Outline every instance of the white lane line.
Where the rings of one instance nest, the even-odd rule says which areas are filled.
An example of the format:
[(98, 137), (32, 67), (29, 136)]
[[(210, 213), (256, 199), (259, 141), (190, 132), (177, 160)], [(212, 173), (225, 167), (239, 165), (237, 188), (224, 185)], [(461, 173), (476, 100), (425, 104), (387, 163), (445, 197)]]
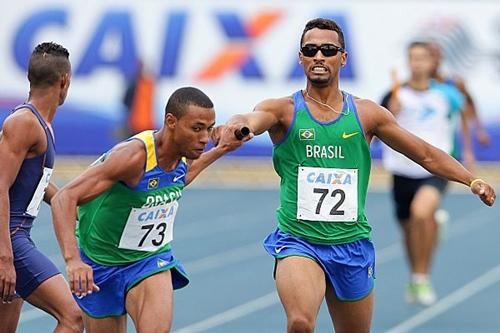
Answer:
[(445, 312), (451, 308), (466, 300), (481, 291), (500, 281), (500, 264), (489, 271), (458, 289), (453, 292), (439, 301), (434, 305), (422, 311), (410, 318), (387, 331), (386, 333), (405, 333), (429, 321), (435, 317)]
[[(184, 263), (189, 274), (196, 274), (213, 269), (223, 267), (255, 258), (267, 254), (262, 250), (262, 246), (261, 241), (254, 243), (205, 257), (205, 258)], [(20, 323), (24, 323), (48, 316), (45, 312), (36, 308), (22, 311), (20, 321)], [(60, 254), (50, 255), (49, 259), (57, 265), (60, 270), (64, 269), (64, 262)]]
[[(278, 298), (276, 293), (270, 293), (263, 296), (240, 305), (235, 308), (214, 315), (208, 318), (184, 327), (173, 333), (190, 333), (201, 332), (237, 319), (268, 307), (270, 307), (278, 303)], [(387, 263), (401, 256), (402, 254), (400, 242), (396, 242), (376, 252), (377, 263), (378, 265)], [(465, 222), (469, 221), (468, 216), (459, 220), (461, 222), (456, 224), (457, 227), (453, 236), (456, 236), (463, 233), (463, 231), (468, 231), (472, 228), (477, 227), (489, 222), (490, 219), (485, 219), (480, 223), (475, 223), (473, 227)], [(274, 301), (271, 301), (271, 297), (274, 297)], [(498, 268), (500, 273), (500, 265), (496, 268)], [(239, 309), (243, 309), (245, 311), (240, 311)]]
[(270, 307), (280, 302), (276, 292), (274, 291), (263, 296), (240, 305), (221, 313), (219, 313), (206, 319), (190, 325), (175, 331), (172, 333), (191, 333), (202, 332), (211, 328), (213, 328), (245, 316), (255, 312)]
[[(215, 268), (219, 268), (231, 264), (254, 258), (264, 254), (264, 251), (259, 251), (262, 242), (258, 242), (252, 244), (206, 257), (199, 260), (192, 261), (185, 264), (189, 273), (195, 274)], [(449, 238), (457, 236), (482, 226), (492, 221), (492, 217), (477, 221), (477, 214), (469, 213), (468, 215), (459, 219), (452, 223)], [(397, 258), (401, 255), (401, 246), (400, 242), (396, 242), (378, 251), (376, 255), (378, 265), (385, 263)], [(23, 323), (38, 319), (47, 315), (46, 313), (34, 307), (33, 309), (22, 311), (19, 323)], [(64, 262), (60, 254), (56, 253), (49, 256), (59, 269), (64, 270)]]
[(266, 254), (260, 241), (255, 243), (233, 249), (205, 257), (201, 259), (187, 262), (185, 264), (188, 274), (196, 274), (213, 269), (219, 268), (258, 257)]
[[(192, 333), (201, 332), (221, 325), (240, 318), (255, 312), (275, 305), (279, 303), (279, 299), (276, 292), (272, 292), (265, 295), (237, 306), (237, 307), (231, 309), (214, 315), (203, 320), (184, 327), (174, 332), (175, 333)], [(386, 263), (396, 258), (401, 255), (400, 247), (400, 243), (394, 243), (376, 252), (376, 256), (379, 264)]]
[(402, 255), (402, 246), (401, 242), (395, 242), (386, 247), (376, 251), (376, 260), (375, 258), (376, 265), (379, 265), (390, 261), (393, 260)]

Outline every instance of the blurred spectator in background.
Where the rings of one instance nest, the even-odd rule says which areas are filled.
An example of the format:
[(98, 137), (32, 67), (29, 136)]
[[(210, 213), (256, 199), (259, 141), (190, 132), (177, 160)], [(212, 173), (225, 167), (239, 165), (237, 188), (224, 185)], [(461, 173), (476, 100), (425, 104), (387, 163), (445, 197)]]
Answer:
[[(445, 179), (435, 176), (408, 158), (385, 146), (383, 153), (384, 166), (393, 174), (393, 196), (396, 214), (402, 228), (410, 267), (411, 277), (406, 289), (407, 302), (431, 305), (437, 300), (430, 279), (430, 268), (437, 241), (437, 225), (435, 216), (447, 184)], [(412, 42), (408, 49), (408, 61), (411, 78), (401, 85), (395, 79), (391, 90), (384, 98), (381, 104), (394, 114), (400, 126), (451, 155), (454, 146), (455, 120), (464, 106), (464, 97), (454, 86), (436, 81), (431, 78), (434, 67), (434, 60), (428, 44), (424, 42)], [(469, 150), (463, 156), (471, 156), (470, 140), (464, 139), (464, 149)], [(465, 130), (461, 132), (468, 138), (467, 124), (463, 122)], [(462, 111), (462, 118), (466, 117)]]
[[(455, 75), (446, 75), (442, 73), (440, 69), (443, 60), (441, 46), (437, 41), (433, 40), (427, 44), (431, 53), (433, 64), (431, 75), (432, 78), (440, 82), (450, 84), (454, 86), (464, 95), (465, 101), (464, 109), (467, 120), (473, 126), (469, 126), (470, 128), (474, 128), (477, 139), (480, 144), (484, 146), (488, 145), (490, 143), (490, 139), (481, 122), (476, 109), (475, 104), (469, 92), (466, 87), (464, 79)], [(460, 156), (452, 155), (456, 158)]]
[(123, 99), (123, 103), (126, 109), (126, 119), (123, 132), (121, 136), (125, 138), (146, 130), (155, 128), (154, 113), (154, 105), (155, 83), (154, 77), (145, 69), (144, 63), (138, 59), (136, 73), (129, 81)]

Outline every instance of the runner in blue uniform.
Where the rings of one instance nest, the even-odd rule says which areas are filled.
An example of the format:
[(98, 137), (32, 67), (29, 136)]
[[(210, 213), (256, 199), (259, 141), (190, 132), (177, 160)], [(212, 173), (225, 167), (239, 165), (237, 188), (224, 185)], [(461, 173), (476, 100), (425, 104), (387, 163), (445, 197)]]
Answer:
[(42, 200), (49, 203), (58, 188), (50, 182), (55, 156), (55, 142), (51, 124), (57, 109), (65, 100), (70, 85), (71, 69), (68, 50), (56, 43), (42, 43), (35, 48), (29, 60), (28, 77), (30, 84), (28, 101), (16, 107), (4, 122), (0, 138), (0, 227), (0, 297), (2, 301), (0, 305), (0, 332), (15, 332), (18, 322), (23, 299), (53, 316), (58, 322), (55, 332), (83, 332), (83, 325), (80, 311), (72, 297), (68, 284), (53, 263), (37, 249), (30, 236), (31, 228), (40, 208)]

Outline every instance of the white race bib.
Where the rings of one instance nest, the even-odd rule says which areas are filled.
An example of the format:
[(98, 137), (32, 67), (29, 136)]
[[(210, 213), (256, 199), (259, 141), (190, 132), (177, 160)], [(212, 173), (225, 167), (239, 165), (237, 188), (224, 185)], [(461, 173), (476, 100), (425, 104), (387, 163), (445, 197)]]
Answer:
[(298, 172), (297, 219), (311, 221), (334, 222), (356, 222), (358, 217), (358, 169), (344, 169), (312, 167), (299, 167)]
[(41, 206), (41, 203), (44, 197), (46, 188), (48, 187), (53, 170), (50, 168), (44, 167), (42, 176), (39, 182), (30, 202), (26, 210), (26, 213), (33, 217), (37, 216)]
[(119, 248), (142, 251), (152, 252), (165, 245), (173, 240), (173, 229), (174, 221), (178, 206), (178, 202), (174, 201), (169, 203), (147, 208), (132, 208), (127, 221), (120, 240)]

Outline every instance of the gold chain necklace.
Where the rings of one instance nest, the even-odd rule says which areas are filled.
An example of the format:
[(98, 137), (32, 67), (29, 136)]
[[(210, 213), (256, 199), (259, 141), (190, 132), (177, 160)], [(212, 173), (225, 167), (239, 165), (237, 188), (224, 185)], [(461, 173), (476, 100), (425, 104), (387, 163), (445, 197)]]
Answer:
[(345, 112), (341, 111), (337, 111), (336, 109), (329, 105), (318, 100), (314, 98), (309, 95), (308, 90), (305, 90), (306, 96), (313, 101), (316, 102), (316, 103), (328, 108), (334, 112), (338, 114), (341, 114), (345, 115), (349, 114), (349, 109)]

